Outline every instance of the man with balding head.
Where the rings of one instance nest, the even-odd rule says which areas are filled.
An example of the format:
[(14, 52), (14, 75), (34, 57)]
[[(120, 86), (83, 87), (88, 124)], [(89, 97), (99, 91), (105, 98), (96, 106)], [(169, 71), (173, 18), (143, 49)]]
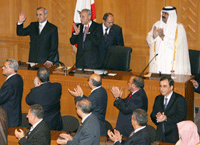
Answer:
[(105, 117), (107, 105), (107, 93), (105, 89), (101, 86), (102, 84), (102, 80), (100, 76), (96, 74), (92, 74), (89, 78), (89, 79), (88, 83), (90, 88), (92, 89), (91, 93), (87, 98), (84, 94), (83, 96), (83, 91), (79, 85), (77, 87), (74, 92), (70, 90), (69, 89), (70, 94), (74, 96), (75, 98), (75, 103), (81, 99), (85, 98), (89, 100), (91, 102), (92, 106), (92, 113), (98, 118), (100, 125), (101, 135), (106, 135), (106, 126)]
[(114, 23), (114, 15), (111, 13), (105, 13), (103, 17), (103, 21), (101, 29), (102, 29), (101, 31), (103, 35), (101, 41), (99, 48), (100, 48), (100, 57), (102, 64), (104, 59), (107, 49), (107, 48), (109, 45), (113, 45), (124, 46), (124, 42), (123, 38), (122, 29), (121, 27), (115, 24)]
[(81, 119), (81, 124), (78, 129), (76, 133), (73, 137), (71, 135), (63, 133), (59, 135), (61, 136), (57, 139), (57, 141), (58, 144), (77, 145), (99, 145), (100, 143), (100, 129), (98, 120), (95, 115), (91, 112), (92, 110), (91, 102), (89, 100), (85, 99), (81, 99), (76, 103), (76, 107), (77, 113), (82, 120)]
[(144, 86), (144, 81), (141, 77), (135, 76), (133, 76), (129, 79), (128, 84), (128, 89), (130, 92), (130, 94), (124, 99), (121, 98), (123, 91), (118, 88), (117, 86), (113, 86), (111, 90), (115, 99), (114, 106), (119, 109), (120, 112), (119, 113), (117, 122), (116, 127), (116, 129), (120, 131), (124, 138), (127, 138), (130, 134), (134, 130), (132, 126), (131, 121), (130, 119), (134, 110), (139, 108), (144, 110), (147, 111), (148, 107), (148, 100), (145, 92), (143, 88)]

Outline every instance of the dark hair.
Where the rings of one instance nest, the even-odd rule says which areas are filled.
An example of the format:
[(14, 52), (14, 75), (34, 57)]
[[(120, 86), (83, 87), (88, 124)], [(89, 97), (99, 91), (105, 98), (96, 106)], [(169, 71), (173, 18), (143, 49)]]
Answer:
[(103, 20), (106, 21), (108, 16), (110, 16), (108, 15), (115, 16), (111, 13), (105, 13), (103, 17)]
[(94, 86), (97, 87), (102, 85), (102, 79), (100, 77), (100, 81), (96, 81), (95, 79), (91, 78), (91, 80)]
[(33, 104), (35, 105), (31, 105), (30, 108), (30, 112), (33, 114), (39, 119), (43, 118), (44, 113), (43, 108), (42, 106), (38, 104)]
[(142, 109), (137, 109), (133, 111), (133, 116), (134, 120), (136, 120), (140, 127), (141, 126), (145, 126), (147, 123), (148, 119), (148, 115), (146, 111)]
[(38, 69), (40, 70), (37, 71), (37, 75), (39, 78), (41, 82), (45, 82), (49, 81), (50, 72), (49, 71), (46, 67), (42, 67)]
[(134, 85), (138, 88), (144, 88), (144, 82), (143, 78), (142, 78), (138, 76), (134, 76), (132, 84), (136, 84)]
[(170, 88), (172, 85), (174, 88), (174, 80), (170, 77), (162, 77), (160, 80), (160, 82), (164, 80), (168, 80)]
[(86, 99), (82, 99), (78, 101), (77, 104), (77, 108), (81, 109), (83, 113), (88, 113), (92, 112), (92, 106), (90, 101)]

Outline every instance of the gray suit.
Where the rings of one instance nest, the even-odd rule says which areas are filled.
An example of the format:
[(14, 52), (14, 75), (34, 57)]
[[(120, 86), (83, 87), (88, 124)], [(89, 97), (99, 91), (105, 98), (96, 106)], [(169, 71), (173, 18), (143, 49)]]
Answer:
[(92, 114), (82, 123), (84, 124), (81, 124), (77, 132), (73, 137), (73, 140), (72, 141), (68, 141), (67, 144), (68, 145), (99, 145), (100, 143), (100, 129), (98, 120), (94, 114)]

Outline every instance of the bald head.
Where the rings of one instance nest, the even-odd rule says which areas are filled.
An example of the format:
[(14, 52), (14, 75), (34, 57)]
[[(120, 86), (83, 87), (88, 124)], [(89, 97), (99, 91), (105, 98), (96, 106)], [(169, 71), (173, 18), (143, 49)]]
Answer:
[(96, 74), (92, 74), (89, 79), (89, 81), (91, 81), (93, 85), (93, 86), (97, 87), (102, 85), (102, 80), (100, 76)]

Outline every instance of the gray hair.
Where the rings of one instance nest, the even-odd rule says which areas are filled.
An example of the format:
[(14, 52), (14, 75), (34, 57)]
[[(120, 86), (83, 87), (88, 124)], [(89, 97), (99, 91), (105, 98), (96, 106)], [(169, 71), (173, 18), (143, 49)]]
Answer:
[(88, 15), (91, 15), (91, 11), (88, 9), (84, 9), (80, 12), (86, 11)]
[(37, 8), (37, 10), (44, 9), (44, 14), (47, 14), (48, 13), (46, 8), (42, 7), (38, 7), (40, 8)]
[(134, 76), (132, 84), (136, 84), (134, 85), (138, 88), (142, 88), (140, 89), (144, 88), (144, 82), (143, 78), (142, 78), (138, 76)]
[(78, 101), (77, 104), (77, 109), (78, 107), (81, 111), (82, 110), (83, 113), (88, 113), (92, 112), (92, 106), (90, 101), (86, 99), (82, 99)]
[(148, 115), (146, 111), (142, 109), (137, 109), (133, 111), (133, 119), (136, 120), (140, 127), (141, 126), (145, 126), (147, 123), (148, 119)]
[(33, 104), (35, 105), (31, 105), (30, 108), (30, 113), (31, 113), (37, 117), (38, 119), (42, 119), (44, 114), (44, 111), (42, 106), (38, 104)]
[(6, 59), (6, 62), (9, 62), (9, 66), (10, 68), (14, 68), (14, 70), (16, 73), (19, 67), (18, 62), (16, 60), (12, 59)]

